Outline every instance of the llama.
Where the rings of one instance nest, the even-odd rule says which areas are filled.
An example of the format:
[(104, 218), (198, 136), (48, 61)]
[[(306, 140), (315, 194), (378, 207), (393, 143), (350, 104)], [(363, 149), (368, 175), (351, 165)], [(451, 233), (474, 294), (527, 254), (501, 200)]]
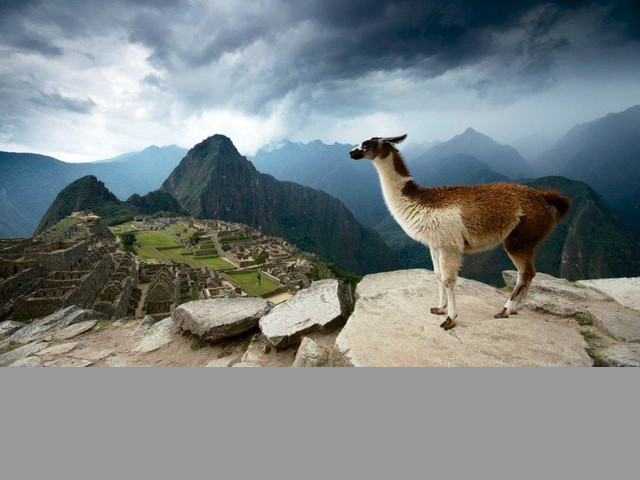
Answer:
[(383, 195), (388, 208), (397, 222), (411, 238), (429, 247), (439, 291), (439, 304), (430, 310), (432, 314), (448, 316), (440, 326), (445, 330), (454, 328), (458, 314), (455, 299), (455, 287), (463, 253), (475, 253), (491, 249), (501, 243), (518, 270), (518, 279), (511, 296), (502, 309), (494, 318), (504, 318), (517, 313), (523, 305), (531, 282), (535, 275), (534, 258), (537, 248), (570, 209), (570, 199), (552, 190), (538, 190), (518, 184), (498, 183), (483, 185), (427, 188), (419, 186), (413, 179), (395, 145), (406, 139), (406, 135), (384, 138), (375, 137), (367, 140), (350, 152), (351, 159), (358, 160), (365, 158), (372, 160), (380, 178)]

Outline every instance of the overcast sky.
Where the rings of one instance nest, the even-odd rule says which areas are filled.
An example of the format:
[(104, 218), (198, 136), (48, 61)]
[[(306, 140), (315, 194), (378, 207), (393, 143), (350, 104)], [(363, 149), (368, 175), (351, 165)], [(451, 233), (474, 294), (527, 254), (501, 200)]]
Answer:
[(105, 158), (153, 144), (189, 146), (214, 133), (228, 134), (242, 153), (250, 154), (263, 145), (282, 140), (357, 143), (367, 137), (408, 133), (413, 141), (447, 139), (471, 126), (505, 144), (532, 134), (559, 135), (575, 124), (640, 103), (640, 14), (637, 2), (523, 2), (513, 1), (451, 2), (350, 0), (286, 1), (272, 0), (170, 1), (0, 1), (0, 150), (38, 152), (68, 161)]

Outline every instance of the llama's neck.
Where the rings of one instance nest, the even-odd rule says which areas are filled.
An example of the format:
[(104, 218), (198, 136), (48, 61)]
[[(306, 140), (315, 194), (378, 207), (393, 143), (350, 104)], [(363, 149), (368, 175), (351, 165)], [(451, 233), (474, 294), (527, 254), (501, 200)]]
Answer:
[(413, 180), (403, 160), (398, 152), (392, 152), (386, 157), (378, 157), (374, 159), (374, 164), (378, 172), (380, 179), (383, 195), (391, 212), (395, 216), (395, 209), (399, 208), (401, 204), (407, 203), (403, 199), (403, 190), (407, 183)]

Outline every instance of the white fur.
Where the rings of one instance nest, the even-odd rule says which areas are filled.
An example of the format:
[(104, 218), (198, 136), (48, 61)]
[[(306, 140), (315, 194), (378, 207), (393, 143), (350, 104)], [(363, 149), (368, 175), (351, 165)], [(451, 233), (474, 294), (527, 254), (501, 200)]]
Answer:
[(417, 201), (409, 199), (402, 195), (402, 190), (411, 177), (405, 177), (398, 174), (395, 170), (392, 157), (383, 158), (379, 157), (373, 160), (380, 177), (383, 196), (390, 212), (396, 221), (411, 238), (432, 248), (454, 247), (462, 251), (464, 247), (465, 229), (462, 220), (460, 207), (453, 206), (442, 208), (431, 208), (420, 205)]

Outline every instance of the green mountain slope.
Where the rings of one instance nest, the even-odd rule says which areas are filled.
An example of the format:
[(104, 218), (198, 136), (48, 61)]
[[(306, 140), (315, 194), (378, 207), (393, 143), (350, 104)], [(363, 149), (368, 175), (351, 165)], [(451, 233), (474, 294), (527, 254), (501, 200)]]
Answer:
[(97, 162), (75, 163), (66, 163), (51, 157), (28, 153), (0, 152), (0, 223), (0, 237), (30, 236), (49, 206), (64, 187), (75, 180), (90, 174), (100, 178), (111, 191), (122, 200), (135, 193), (145, 194), (158, 188), (187, 151), (176, 146), (162, 147), (153, 146), (139, 152), (129, 153), (116, 158)]
[(94, 176), (89, 175), (76, 180), (64, 188), (49, 207), (37, 227), (35, 233), (37, 235), (60, 221), (75, 211), (91, 211), (101, 217), (106, 225), (114, 225), (132, 219), (136, 213), (149, 214), (161, 211), (177, 213), (182, 212), (176, 201), (168, 192), (152, 192), (144, 196), (135, 195), (131, 197), (132, 203), (122, 202)]
[(194, 216), (241, 222), (262, 230), (265, 234), (283, 237), (303, 250), (312, 252), (347, 269), (361, 273), (389, 270), (398, 267), (395, 257), (377, 233), (372, 229), (361, 225), (341, 201), (324, 192), (289, 182), (278, 181), (270, 175), (262, 174), (245, 158), (239, 154), (230, 139), (221, 135), (214, 135), (193, 147), (164, 183), (162, 189), (173, 194), (184, 209)]

